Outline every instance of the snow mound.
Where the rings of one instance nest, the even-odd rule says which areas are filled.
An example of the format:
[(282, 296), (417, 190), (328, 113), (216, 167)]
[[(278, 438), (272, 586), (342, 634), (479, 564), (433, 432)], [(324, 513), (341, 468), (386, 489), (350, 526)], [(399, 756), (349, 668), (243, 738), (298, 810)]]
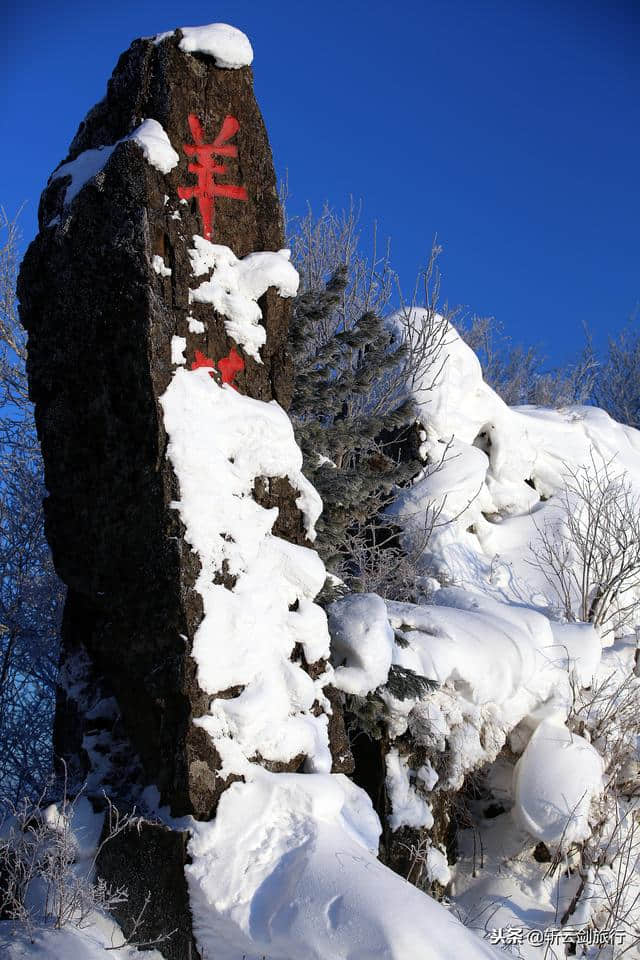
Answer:
[[(564, 496), (569, 471), (584, 470), (593, 474), (594, 464), (611, 462), (614, 473), (627, 475), (635, 495), (640, 497), (640, 432), (612, 420), (604, 411), (592, 407), (570, 406), (557, 410), (527, 406), (510, 408), (484, 381), (479, 360), (450, 324), (441, 359), (444, 365), (434, 387), (431, 377), (412, 388), (424, 434), (422, 449), (427, 465), (411, 486), (400, 491), (390, 512), (404, 529), (406, 542), (413, 550), (423, 537), (425, 516), (437, 506), (443, 509), (423, 556), (424, 567), (463, 587), (511, 602), (530, 605), (558, 617), (559, 599), (543, 572), (534, 562), (533, 547), (540, 543), (541, 530), (554, 529), (562, 536), (568, 509)], [(419, 325), (423, 311), (415, 310), (412, 323)]]
[(214, 23), (208, 25), (180, 28), (182, 36), (179, 46), (182, 51), (189, 53), (202, 53), (213, 57), (218, 67), (230, 69), (236, 69), (251, 65), (253, 58), (253, 49), (247, 36), (237, 28), (223, 23)]
[(210, 304), (224, 318), (226, 333), (257, 361), (261, 362), (259, 351), (266, 341), (266, 330), (260, 323), (262, 312), (257, 301), (270, 287), (274, 287), (283, 298), (296, 296), (299, 282), (298, 273), (290, 262), (290, 250), (275, 252), (254, 252), (240, 259), (226, 246), (214, 244), (196, 234), (193, 248), (189, 250), (193, 273), (196, 277), (210, 273), (210, 277), (188, 293), (190, 302)]
[(296, 502), (304, 515), (308, 536), (314, 537), (314, 524), (323, 506), (317, 493), (301, 473), (302, 459), (288, 416), (275, 401), (267, 403), (241, 395), (230, 386), (218, 386), (205, 367), (191, 371), (179, 366), (161, 400), (169, 443), (167, 452), (179, 482), (180, 500), (174, 503), (186, 528), (186, 538), (200, 559), (201, 570), (195, 585), (203, 600), (204, 617), (195, 635), (192, 655), (198, 664), (198, 684), (211, 695), (239, 687), (238, 695), (214, 699), (209, 714), (195, 721), (209, 732), (223, 760), (222, 776), (243, 772), (256, 753), (269, 762), (286, 762), (303, 754), (312, 769), (330, 769), (331, 760), (327, 743), (327, 717), (313, 715), (314, 703), (327, 704), (322, 689), (326, 674), (313, 681), (300, 662), (291, 658), (297, 642), (302, 646), (308, 664), (329, 656), (329, 639), (325, 613), (312, 602), (325, 581), (324, 564), (313, 550), (287, 542), (271, 532), (279, 511), (262, 507), (251, 495), (258, 478), (286, 477), (299, 495)]
[(146, 119), (129, 135), (110, 146), (102, 146), (82, 152), (73, 160), (61, 165), (51, 176), (50, 180), (70, 176), (71, 182), (66, 189), (64, 204), (68, 206), (87, 183), (95, 177), (104, 167), (112, 154), (120, 144), (130, 141), (137, 143), (141, 148), (145, 159), (163, 174), (169, 173), (179, 162), (179, 156), (173, 148), (165, 131), (159, 122), (153, 119)]
[(347, 693), (363, 696), (387, 681), (393, 653), (394, 636), (388, 620), (385, 602), (377, 594), (356, 594), (334, 603), (329, 608), (329, 627), (332, 640), (332, 659), (335, 669), (333, 683), (335, 687)]
[[(401, 643), (396, 643), (392, 653), (393, 665), (438, 683), (438, 689), (400, 699), (388, 690), (383, 693), (391, 736), (399, 737), (409, 729), (414, 740), (430, 750), (446, 754), (447, 766), (441, 777), (441, 787), (458, 790), (468, 772), (494, 759), (521, 723), (524, 740), (546, 716), (567, 717), (572, 697), (565, 648), (558, 646), (549, 619), (533, 610), (506, 604), (456, 588), (443, 588), (435, 594), (432, 606), (387, 602), (389, 621)], [(601, 653), (597, 636), (590, 626), (585, 632), (590, 635)]]
[(555, 644), (548, 619), (532, 610), (514, 607), (452, 587), (436, 591), (433, 605), (422, 606), (392, 602), (387, 603), (391, 623), (409, 645), (397, 648), (393, 662), (443, 684), (450, 682), (462, 697), (476, 704), (493, 703), (502, 707), (509, 723), (533, 703), (545, 700), (558, 676), (548, 665), (546, 651)]
[(492, 947), (469, 931), (446, 909), (377, 861), (380, 824), (367, 795), (342, 775), (273, 774), (254, 768), (251, 782), (233, 784), (222, 795), (215, 822), (196, 824), (188, 847), (193, 863), (185, 868), (199, 947), (220, 960), (263, 960), (329, 960), (333, 958), (359, 960), (433, 960), (438, 957), (460, 956), (470, 960), (500, 956)]
[(591, 834), (588, 817), (591, 800), (603, 789), (603, 762), (599, 753), (584, 738), (572, 733), (564, 724), (546, 720), (535, 731), (514, 771), (514, 790), (515, 802), (513, 813), (517, 823), (535, 839), (567, 849), (572, 843), (584, 840)]
[[(46, 928), (29, 932), (23, 928), (16, 932), (9, 921), (0, 921), (0, 947), (6, 960), (104, 960), (109, 957), (113, 960), (135, 960), (141, 956), (136, 947), (124, 945), (125, 937), (118, 925), (105, 915), (96, 913), (85, 918), (81, 928), (70, 924), (60, 929)], [(163, 956), (151, 947), (145, 954), (145, 960), (163, 960)]]
[[(505, 603), (451, 586), (437, 591), (430, 606), (381, 600), (377, 595), (355, 595), (331, 604), (329, 612), (335, 687), (360, 697), (375, 691), (384, 704), (386, 726), (392, 739), (410, 733), (412, 740), (434, 754), (445, 754), (447, 762), (439, 785), (445, 789), (458, 789), (467, 773), (485, 763), (492, 762), (510, 737), (512, 749), (522, 750), (534, 729), (546, 718), (566, 719), (572, 701), (571, 672), (589, 682), (600, 664), (601, 641), (591, 625), (559, 625), (533, 609)], [(426, 825), (428, 818), (420, 793), (429, 793), (438, 778), (433, 771), (410, 771), (405, 760), (390, 751), (386, 778), (392, 807), (391, 827)], [(389, 682), (394, 669), (410, 681), (403, 692)], [(415, 793), (415, 779), (422, 779), (424, 788)], [(425, 679), (434, 683), (420, 685)]]

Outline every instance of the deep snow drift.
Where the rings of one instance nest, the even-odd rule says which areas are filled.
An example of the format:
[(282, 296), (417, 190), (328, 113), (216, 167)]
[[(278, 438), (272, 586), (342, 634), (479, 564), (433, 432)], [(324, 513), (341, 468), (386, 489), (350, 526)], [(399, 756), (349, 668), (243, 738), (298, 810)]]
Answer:
[[(435, 533), (424, 561), (445, 579), (462, 585), (438, 588), (429, 605), (386, 602), (376, 595), (354, 595), (334, 604), (329, 612), (333, 665), (320, 680), (361, 698), (375, 691), (385, 703), (387, 734), (394, 742), (386, 758), (389, 829), (433, 827), (432, 797), (440, 790), (459, 791), (469, 773), (492, 764), (489, 780), (504, 812), (485, 828), (490, 839), (484, 872), (468, 871), (463, 833), (459, 863), (448, 863), (445, 850), (433, 844), (426, 855), (427, 877), (451, 888), (454, 904), (467, 925), (486, 934), (499, 903), (506, 922), (537, 928), (557, 923), (560, 903), (585, 924), (590, 915), (574, 879), (542, 883), (541, 865), (531, 855), (540, 840), (561, 854), (592, 836), (594, 809), (605, 787), (605, 763), (586, 726), (581, 735), (569, 726), (583, 690), (611, 672), (611, 660), (602, 660), (602, 638), (591, 624), (561, 622), (528, 557), (532, 512), (558, 509), (554, 496), (563, 490), (563, 464), (572, 452), (576, 466), (586, 463), (595, 441), (602, 456), (612, 453), (612, 441), (620, 443), (624, 468), (640, 478), (639, 436), (594, 410), (548, 411), (510, 410), (481, 382), (470, 382), (466, 420), (459, 370), (480, 372), (452, 329), (449, 342), (459, 362), (446, 365), (440, 386), (423, 406), (424, 448), (449, 442), (456, 426), (468, 440), (453, 440), (456, 457), (400, 494), (395, 516), (417, 516), (437, 487), (457, 478), (461, 499), (450, 506), (454, 519)], [(239, 701), (235, 716), (201, 721), (215, 739), (226, 736), (229, 761), (238, 764), (241, 745), (244, 780), (224, 795), (215, 822), (194, 827), (188, 876), (199, 943), (216, 945), (221, 957), (404, 957), (478, 956), (492, 950), (491, 944), (470, 937), (452, 913), (375, 861), (380, 825), (367, 796), (342, 776), (329, 776), (308, 752), (307, 774), (271, 774), (250, 763), (250, 743), (260, 743), (260, 725)], [(223, 460), (242, 432), (233, 415), (248, 400), (194, 372), (178, 370), (167, 395), (182, 399), (165, 403), (172, 445), (189, 450), (187, 423), (199, 417), (183, 390), (198, 390), (198, 410), (227, 404), (225, 417), (216, 421)], [(252, 699), (269, 719), (269, 735), (297, 718), (273, 711), (271, 658), (284, 665), (267, 630), (259, 650), (243, 650), (237, 668), (251, 671)], [(205, 496), (202, 467), (188, 466), (190, 454), (171, 452), (181, 484), (183, 518), (196, 539), (202, 536), (204, 500), (188, 522), (184, 504)], [(465, 511), (481, 526), (507, 526), (510, 564), (519, 563), (519, 583), (495, 576), (495, 558), (488, 556)], [(400, 698), (385, 686), (394, 667), (435, 682), (438, 687)], [(412, 770), (404, 753), (407, 736), (435, 760)], [(281, 453), (269, 468), (295, 474), (296, 464)], [(523, 849), (529, 853), (511, 876), (504, 862)], [(268, 568), (259, 566), (251, 593), (262, 605), (260, 583)], [(471, 442), (489, 431), (494, 439), (486, 451)], [(630, 647), (623, 644), (620, 671), (630, 671)], [(232, 482), (225, 521), (236, 512)], [(269, 449), (278, 445), (264, 438), (272, 428), (265, 420), (260, 432)], [(252, 400), (255, 422), (264, 422), (260, 404)], [(209, 476), (217, 483), (226, 468), (218, 466)], [(233, 472), (246, 467), (251, 481), (256, 467), (241, 462)], [(228, 655), (220, 648), (214, 661), (224, 664)], [(549, 956), (566, 957), (562, 944)], [(233, 636), (232, 618), (222, 637)], [(298, 699), (304, 717), (310, 702)], [(282, 623), (275, 637), (288, 636)], [(541, 428), (551, 422), (550, 438)]]
[(260, 960), (265, 956), (273, 960), (338, 960), (437, 960), (456, 956), (471, 960), (496, 957), (495, 949), (483, 942), (440, 905), (377, 861), (380, 824), (367, 795), (342, 775), (272, 774), (256, 768), (247, 784), (233, 784), (223, 796), (214, 824), (197, 824), (189, 848), (194, 863), (187, 870), (198, 943), (209, 945), (222, 960)]

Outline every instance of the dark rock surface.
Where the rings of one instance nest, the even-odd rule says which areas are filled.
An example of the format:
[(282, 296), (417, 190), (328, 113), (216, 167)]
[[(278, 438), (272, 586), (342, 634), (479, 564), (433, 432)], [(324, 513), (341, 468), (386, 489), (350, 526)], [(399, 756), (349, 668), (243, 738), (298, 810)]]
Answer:
[(191, 928), (188, 892), (183, 866), (189, 862), (187, 850), (188, 833), (171, 830), (160, 824), (143, 822), (128, 828), (105, 842), (97, 861), (97, 869), (102, 876), (118, 878), (118, 883), (126, 888), (127, 900), (111, 909), (126, 938), (132, 945), (139, 945), (141, 949), (159, 949), (167, 960), (197, 960), (199, 956)]

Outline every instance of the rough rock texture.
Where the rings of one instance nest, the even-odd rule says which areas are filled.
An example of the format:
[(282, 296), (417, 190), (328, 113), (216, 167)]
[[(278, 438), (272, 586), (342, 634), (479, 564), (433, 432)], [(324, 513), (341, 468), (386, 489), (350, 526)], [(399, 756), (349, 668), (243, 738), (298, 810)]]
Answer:
[[(19, 286), (22, 319), (29, 335), (28, 373), (47, 474), (46, 527), (57, 570), (68, 587), (62, 657), (66, 681), (60, 692), (56, 725), (57, 749), (81, 780), (96, 763), (88, 744), (98, 702), (116, 698), (119, 742), (127, 737), (142, 766), (141, 780), (156, 784), (173, 813), (211, 817), (225, 783), (214, 773), (220, 761), (208, 737), (191, 721), (208, 710), (210, 698), (199, 689), (190, 647), (203, 613), (200, 596), (193, 588), (200, 563), (183, 539), (182, 524), (170, 504), (178, 496), (177, 483), (165, 455), (167, 440), (158, 401), (172, 376), (171, 341), (175, 335), (186, 338), (185, 358), (190, 366), (197, 348), (216, 362), (233, 348), (221, 318), (211, 322), (211, 307), (189, 303), (188, 288), (196, 286), (187, 252), (193, 235), (204, 233), (197, 200), (179, 201), (178, 187), (196, 184), (182, 145), (194, 143), (188, 115), (198, 116), (208, 143), (214, 140), (228, 114), (238, 119), (238, 158), (224, 158), (228, 173), (219, 181), (246, 186), (248, 201), (217, 197), (212, 242), (229, 246), (239, 258), (255, 250), (279, 250), (285, 242), (271, 153), (264, 124), (253, 94), (251, 69), (219, 70), (210, 57), (179, 51), (180, 31), (160, 42), (138, 40), (120, 57), (104, 99), (88, 113), (71, 145), (67, 162), (87, 150), (116, 143), (150, 117), (162, 125), (181, 161), (166, 175), (146, 160), (138, 143), (119, 143), (100, 172), (65, 206), (68, 176), (50, 180), (40, 202), (40, 231), (25, 256)], [(243, 354), (246, 366), (234, 381), (242, 393), (288, 407), (292, 380), (285, 345), (289, 305), (271, 289), (260, 300), (267, 336), (260, 364)], [(256, 490), (256, 498), (280, 508), (277, 533), (297, 543), (305, 542), (301, 518), (290, 485), (277, 481)], [(203, 333), (190, 333), (186, 315), (209, 317)], [(171, 275), (154, 271), (153, 256), (160, 255)], [(122, 796), (128, 783), (114, 783), (113, 770), (109, 787)]]
[(156, 946), (168, 960), (195, 960), (200, 956), (192, 935), (187, 884), (183, 869), (188, 860), (187, 848), (188, 834), (170, 829), (162, 825), (143, 822), (127, 829), (105, 843), (97, 860), (97, 868), (102, 877), (117, 877), (118, 883), (126, 887), (127, 899), (112, 910), (127, 940), (135, 945), (153, 947), (155, 939), (160, 938)]

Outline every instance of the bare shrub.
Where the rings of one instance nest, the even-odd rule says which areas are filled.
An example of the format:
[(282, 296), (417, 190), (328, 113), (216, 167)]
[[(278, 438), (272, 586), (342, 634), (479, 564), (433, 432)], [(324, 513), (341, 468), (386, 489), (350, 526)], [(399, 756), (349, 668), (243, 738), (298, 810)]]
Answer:
[(640, 941), (640, 932), (638, 928), (638, 916), (640, 909), (640, 813), (636, 804), (623, 800), (614, 792), (608, 792), (601, 802), (601, 817), (581, 852), (581, 861), (579, 869), (580, 884), (560, 923), (579, 929), (591, 926), (611, 935), (610, 942), (597, 947), (590, 956), (618, 960), (625, 956), (636, 956)]
[(423, 568), (422, 557), (433, 531), (440, 524), (446, 500), (428, 505), (421, 518), (422, 526), (419, 537), (414, 535), (410, 548), (400, 544), (397, 518), (386, 518), (383, 514), (366, 525), (347, 531), (344, 541), (344, 554), (335, 567), (335, 574), (342, 579), (350, 592), (377, 593), (387, 599), (414, 603), (425, 602), (432, 591), (431, 577)]
[(538, 528), (538, 539), (531, 547), (535, 562), (554, 591), (564, 615), (568, 620), (591, 622), (604, 634), (624, 627), (633, 616), (637, 606), (640, 587), (640, 500), (625, 472), (615, 472), (612, 460), (608, 461), (591, 451), (591, 463), (576, 468), (565, 464), (566, 485), (558, 497), (562, 518)]
[(45, 493), (42, 465), (25, 372), (26, 336), (17, 316), (16, 280), (19, 257), (19, 231), (17, 218), (12, 219), (0, 208), (0, 781), (4, 793), (15, 802), (25, 794), (35, 801), (39, 796), (52, 768), (51, 736), (57, 672), (58, 638), (64, 590), (55, 573), (44, 531), (42, 501)]
[(624, 424), (640, 429), (640, 333), (638, 329), (638, 309), (631, 319), (628, 326), (619, 333), (617, 337), (609, 339), (607, 353), (594, 387), (594, 399), (596, 404), (606, 410), (612, 418)]
[(132, 827), (139, 827), (142, 821), (134, 813), (123, 815), (107, 800), (106, 821), (100, 842), (87, 854), (81, 856), (73, 823), (81, 793), (70, 799), (65, 793), (60, 803), (45, 805), (44, 793), (35, 801), (24, 798), (18, 805), (7, 799), (2, 802), (3, 815), (0, 825), (0, 917), (20, 926), (31, 936), (37, 927), (48, 926), (58, 929), (68, 926), (82, 928), (92, 924), (96, 911), (109, 911), (128, 900), (127, 889), (122, 886), (113, 887), (95, 876), (96, 862), (104, 846), (120, 833)]
[(577, 360), (562, 367), (549, 368), (546, 359), (538, 346), (525, 347), (512, 342), (511, 338), (504, 334), (501, 324), (492, 317), (481, 317), (473, 316), (470, 322), (459, 325), (460, 335), (479, 357), (482, 363), (484, 380), (510, 405), (533, 404), (555, 408), (575, 404), (583, 404), (590, 401), (598, 373), (598, 364), (588, 333), (584, 349)]
[(591, 819), (592, 831), (590, 837), (580, 846), (578, 871), (581, 882), (562, 918), (562, 924), (593, 927), (616, 934), (612, 942), (594, 951), (593, 956), (616, 960), (637, 951), (640, 941), (637, 918), (640, 914), (640, 787), (637, 743), (640, 736), (640, 678), (633, 672), (615, 669), (604, 676), (595, 678), (588, 688), (581, 688), (576, 677), (572, 677), (572, 703), (567, 722), (571, 729), (588, 739), (602, 756), (604, 764), (603, 793), (592, 802)]
[(588, 689), (579, 689), (577, 678), (572, 676), (573, 700), (567, 722), (578, 734), (587, 737), (606, 761), (607, 789), (630, 799), (634, 797), (640, 800), (640, 787), (637, 745), (640, 734), (640, 679), (632, 673), (622, 677), (618, 671), (613, 671), (601, 678), (594, 678)]

